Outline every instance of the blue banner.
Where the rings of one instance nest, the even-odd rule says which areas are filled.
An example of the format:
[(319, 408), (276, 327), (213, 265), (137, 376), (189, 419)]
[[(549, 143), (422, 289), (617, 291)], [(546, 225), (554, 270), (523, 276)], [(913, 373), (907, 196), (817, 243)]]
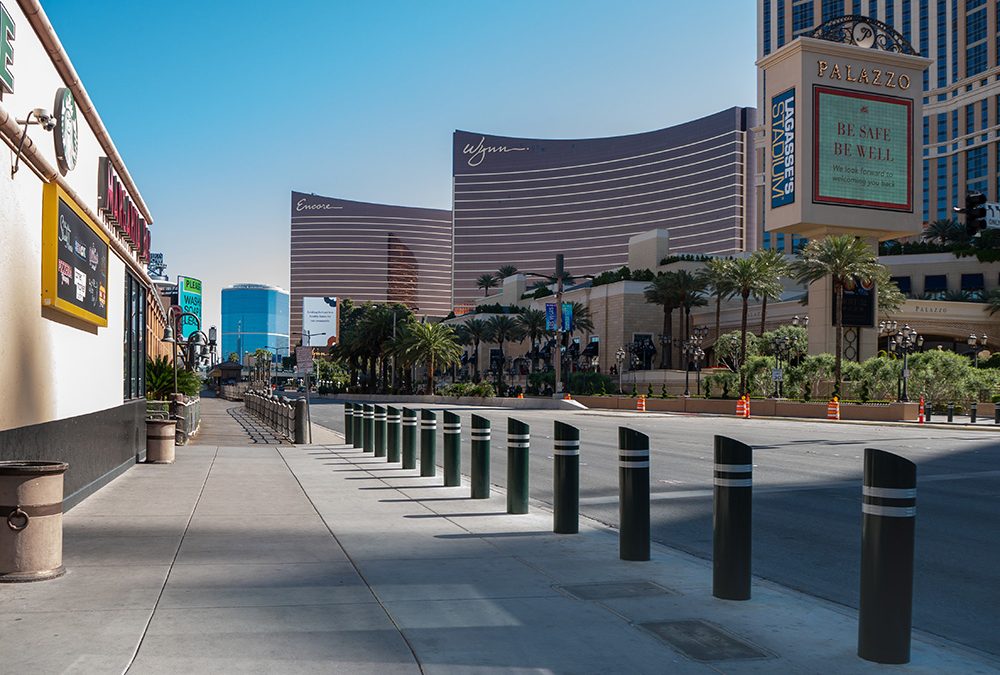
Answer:
[(557, 315), (557, 306), (553, 303), (547, 303), (545, 307), (546, 309), (546, 331), (553, 331), (556, 329)]
[(771, 207), (775, 208), (792, 203), (795, 199), (795, 110), (796, 106), (795, 89), (792, 88), (772, 98), (771, 103), (770, 182)]
[(562, 305), (562, 331), (567, 332), (571, 331), (573, 324), (573, 307), (572, 303), (564, 302)]

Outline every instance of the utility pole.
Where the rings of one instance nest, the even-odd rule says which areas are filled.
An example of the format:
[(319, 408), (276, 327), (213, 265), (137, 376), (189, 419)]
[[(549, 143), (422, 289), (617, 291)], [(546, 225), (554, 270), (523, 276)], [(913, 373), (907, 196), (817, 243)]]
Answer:
[(563, 313), (562, 300), (563, 292), (564, 254), (557, 254), (555, 264), (557, 317), (556, 326), (556, 348), (554, 378), (555, 379), (554, 388), (555, 396), (558, 397), (562, 392), (561, 369), (562, 371), (562, 349)]

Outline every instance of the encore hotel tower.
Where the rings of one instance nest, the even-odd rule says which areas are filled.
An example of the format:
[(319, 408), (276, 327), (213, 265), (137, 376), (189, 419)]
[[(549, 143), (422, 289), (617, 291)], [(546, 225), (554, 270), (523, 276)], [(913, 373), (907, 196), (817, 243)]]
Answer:
[(452, 227), (450, 211), (368, 203), (330, 198), (292, 191), (291, 208), (291, 257), (290, 264), (291, 298), (290, 316), (292, 344), (298, 344), (301, 337), (302, 299), (307, 296), (335, 296), (357, 302), (396, 302), (409, 306), (417, 315), (446, 316), (451, 310), (451, 283)]
[(629, 237), (657, 228), (669, 231), (670, 251), (680, 254), (730, 254), (756, 248), (751, 148), (746, 134), (755, 123), (753, 108), (733, 108), (666, 129), (625, 136), (576, 140), (525, 139), (456, 131), (453, 144), (454, 302), (458, 309), (474, 306), (483, 297), (475, 279), (508, 264), (525, 271), (551, 274), (556, 253), (564, 253), (567, 270), (574, 274), (595, 274), (627, 264)]

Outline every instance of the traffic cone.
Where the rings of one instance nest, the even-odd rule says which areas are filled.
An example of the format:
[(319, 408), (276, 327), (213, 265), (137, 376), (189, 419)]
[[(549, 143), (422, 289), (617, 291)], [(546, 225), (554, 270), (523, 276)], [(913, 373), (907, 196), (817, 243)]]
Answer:
[(646, 395), (640, 395), (637, 400), (637, 411), (646, 412)]
[(745, 418), (748, 419), (751, 417), (751, 401), (749, 395), (745, 395)]
[(838, 396), (834, 396), (828, 403), (827, 418), (829, 420), (840, 420), (840, 405)]
[(746, 418), (746, 401), (742, 395), (737, 401), (736, 408), (736, 416), (739, 418)]
[(918, 423), (921, 425), (925, 423), (925, 401), (922, 395), (919, 400), (918, 419)]

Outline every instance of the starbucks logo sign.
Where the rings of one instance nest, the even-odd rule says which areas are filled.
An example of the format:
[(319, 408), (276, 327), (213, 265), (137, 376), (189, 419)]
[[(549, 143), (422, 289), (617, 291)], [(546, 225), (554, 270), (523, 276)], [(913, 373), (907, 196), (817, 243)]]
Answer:
[(56, 127), (54, 131), (56, 154), (60, 170), (65, 174), (75, 168), (78, 155), (78, 110), (71, 91), (67, 88), (58, 88), (54, 107), (56, 123)]

